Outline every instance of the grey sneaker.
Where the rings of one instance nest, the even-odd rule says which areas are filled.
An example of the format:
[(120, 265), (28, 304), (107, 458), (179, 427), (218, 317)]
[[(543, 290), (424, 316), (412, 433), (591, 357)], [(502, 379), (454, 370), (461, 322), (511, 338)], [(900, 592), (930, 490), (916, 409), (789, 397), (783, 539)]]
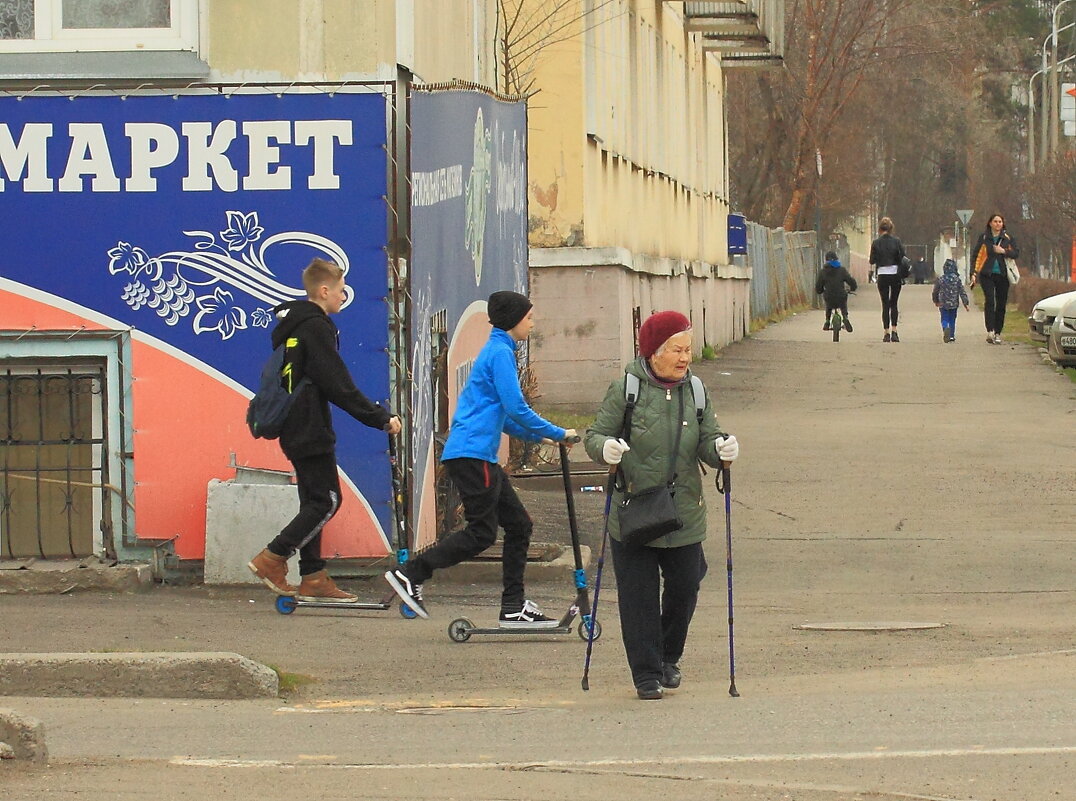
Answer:
[(504, 628), (554, 628), (558, 625), (558, 621), (545, 615), (533, 602), (526, 600), (520, 609), (508, 611), (502, 608), (499, 619), (499, 627)]
[(429, 615), (423, 604), (422, 591), (422, 585), (412, 582), (401, 569), (388, 570), (384, 575), (386, 580), (399, 597), (402, 602), (421, 618), (428, 619)]

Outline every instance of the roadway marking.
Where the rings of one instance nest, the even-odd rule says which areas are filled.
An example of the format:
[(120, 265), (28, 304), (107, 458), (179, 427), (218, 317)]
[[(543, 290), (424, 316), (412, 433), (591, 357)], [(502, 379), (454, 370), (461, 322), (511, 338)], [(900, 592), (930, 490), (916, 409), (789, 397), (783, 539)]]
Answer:
[[(334, 768), (339, 769), (401, 771), (425, 769), (443, 769), (460, 770), (481, 768), (503, 770), (552, 769), (590, 769), (600, 767), (636, 767), (642, 764), (678, 765), (683, 766), (704, 765), (785, 763), (844, 760), (848, 761), (895, 759), (952, 758), (974, 756), (1043, 756), (1076, 754), (1076, 746), (996, 748), (979, 747), (929, 750), (812, 753), (796, 754), (757, 754), (734, 756), (700, 756), (666, 757), (654, 759), (551, 760), (512, 762), (403, 763), (399, 764), (365, 763), (305, 763), (302, 767)], [(168, 763), (173, 765), (218, 768), (299, 767), (296, 763), (274, 760), (245, 760), (183, 757), (175, 756)]]

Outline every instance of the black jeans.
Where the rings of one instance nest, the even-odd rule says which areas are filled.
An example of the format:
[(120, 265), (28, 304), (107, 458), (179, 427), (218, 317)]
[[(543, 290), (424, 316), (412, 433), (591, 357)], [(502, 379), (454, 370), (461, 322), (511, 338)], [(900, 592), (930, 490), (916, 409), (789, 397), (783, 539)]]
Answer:
[(825, 303), (826, 307), (825, 317), (826, 321), (830, 321), (834, 308), (840, 309), (844, 320), (849, 318), (847, 307), (847, 300), (839, 302), (832, 302), (826, 299)]
[(504, 529), (502, 561), (503, 587), (501, 609), (512, 611), (521, 607), (524, 601), (524, 573), (533, 525), (529, 516), (500, 465), (469, 458), (450, 459), (443, 463), (460, 494), (466, 521), (465, 527), (449, 535), (412, 559), (405, 567), (406, 575), (415, 583), (422, 583), (430, 578), (435, 570), (455, 565), (480, 553), (495, 542), (498, 525)]
[(676, 663), (682, 657), (690, 623), (696, 607), (700, 583), (708, 570), (701, 543), (672, 548), (630, 547), (610, 538), (616, 578), (621, 628), (627, 660), (636, 686), (645, 681), (662, 678), (662, 663)]
[(989, 273), (984, 270), (979, 274), (978, 283), (982, 287), (984, 298), (984, 318), (986, 330), (992, 332), (1000, 334), (1003, 328), (1005, 319), (1005, 312), (1010, 284), (1006, 275)]
[(883, 327), (887, 329), (898, 326), (898, 301), (902, 286), (900, 276), (895, 275), (878, 275), (877, 284), (882, 306), (881, 310)]
[(300, 575), (304, 576), (324, 569), (325, 563), (321, 556), (321, 532), (324, 526), (339, 510), (341, 503), (340, 483), (335, 455), (331, 453), (298, 459), (292, 462), (295, 470), (300, 506), (297, 514), (268, 546), (270, 551), (280, 556), (289, 557), (298, 549), (300, 556), (299, 565)]

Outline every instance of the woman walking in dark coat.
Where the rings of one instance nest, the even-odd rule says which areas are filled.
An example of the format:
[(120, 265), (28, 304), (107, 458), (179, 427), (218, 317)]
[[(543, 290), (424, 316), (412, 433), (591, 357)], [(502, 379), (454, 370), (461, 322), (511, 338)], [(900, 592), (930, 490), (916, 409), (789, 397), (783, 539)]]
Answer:
[(869, 261), (875, 272), (877, 284), (882, 306), (882, 321), (884, 329), (883, 342), (900, 342), (897, 330), (899, 312), (898, 301), (903, 281), (900, 272), (902, 263), (906, 256), (904, 246), (898, 238), (892, 235), (893, 223), (890, 217), (883, 217), (879, 223), (879, 237), (874, 240), (871, 246)]
[(977, 283), (982, 287), (984, 298), (984, 313), (987, 344), (1000, 344), (1010, 283), (1006, 272), (1005, 258), (1018, 258), (1019, 252), (1015, 239), (1005, 230), (1005, 220), (1001, 214), (994, 214), (990, 218), (986, 229), (976, 242), (971, 254), (972, 273), (969, 286), (974, 288)]

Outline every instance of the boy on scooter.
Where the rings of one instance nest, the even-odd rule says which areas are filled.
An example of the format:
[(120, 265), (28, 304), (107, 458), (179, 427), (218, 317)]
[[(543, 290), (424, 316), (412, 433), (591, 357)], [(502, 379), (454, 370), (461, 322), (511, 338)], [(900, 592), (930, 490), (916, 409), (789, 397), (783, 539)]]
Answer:
[(493, 327), (488, 340), (478, 356), (460, 397), (441, 460), (460, 494), (467, 526), (449, 535), (402, 566), (385, 572), (385, 578), (404, 604), (422, 618), (428, 618), (421, 587), (437, 569), (449, 567), (477, 555), (495, 542), (498, 525), (505, 530), (502, 561), (503, 586), (499, 624), (503, 628), (555, 627), (558, 621), (544, 615), (538, 607), (524, 597), (524, 572), (533, 524), (497, 458), (502, 432), (527, 441), (575, 441), (575, 429), (562, 429), (536, 414), (527, 403), (519, 383), (516, 358), (517, 346), (528, 338), (534, 325), (532, 303), (523, 295), (509, 291), (497, 291), (488, 297), (488, 317)]

